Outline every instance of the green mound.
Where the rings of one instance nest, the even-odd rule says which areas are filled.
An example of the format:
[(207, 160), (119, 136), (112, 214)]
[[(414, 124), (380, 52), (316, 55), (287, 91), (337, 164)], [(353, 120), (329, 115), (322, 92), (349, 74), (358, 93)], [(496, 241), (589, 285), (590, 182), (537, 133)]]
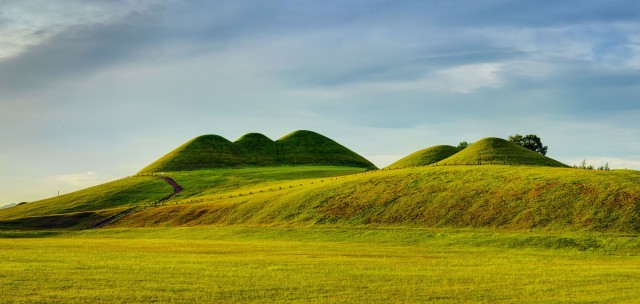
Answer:
[(143, 169), (139, 173), (162, 172), (188, 170), (192, 170), (204, 168), (232, 166), (238, 166), (241, 162), (240, 158), (233, 143), (222, 137), (217, 135), (203, 135), (195, 138), (186, 143), (167, 154)]
[(234, 144), (237, 150), (238, 155), (244, 164), (253, 165), (273, 165), (277, 163), (276, 143), (264, 135), (259, 133), (249, 133), (238, 139)]
[(277, 147), (277, 155), (278, 163), (283, 164), (297, 165), (302, 164), (325, 165), (336, 165), (369, 168), (377, 168), (373, 164), (361, 156), (332, 140), (320, 134), (311, 131), (301, 130), (289, 134), (276, 141)]
[(465, 165), (488, 164), (528, 165), (559, 167), (567, 167), (566, 165), (535, 152), (527, 149), (503, 139), (489, 137), (474, 143), (468, 147), (450, 157), (435, 163), (438, 165)]
[(317, 133), (309, 131), (296, 131), (274, 142), (264, 135), (257, 133), (250, 133), (243, 136), (233, 143), (218, 135), (207, 135), (198, 137), (177, 148), (141, 170), (140, 173), (166, 172), (244, 166), (302, 165), (326, 165), (349, 166), (365, 168), (376, 168), (373, 164), (361, 156), (330, 139)]
[(399, 160), (388, 166), (388, 168), (399, 168), (420, 166), (424, 166), (432, 164), (447, 158), (459, 152), (460, 149), (452, 146), (444, 145), (439, 145), (417, 151)]

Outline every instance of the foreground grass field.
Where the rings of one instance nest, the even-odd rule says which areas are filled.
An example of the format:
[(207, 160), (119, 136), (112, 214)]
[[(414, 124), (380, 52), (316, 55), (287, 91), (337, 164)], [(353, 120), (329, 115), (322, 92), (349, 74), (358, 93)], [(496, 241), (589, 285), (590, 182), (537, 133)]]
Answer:
[(632, 303), (640, 299), (640, 242), (635, 235), (519, 233), (484, 230), (317, 228), (224, 227), (191, 227), (187, 228), (122, 229), (104, 229), (75, 232), (3, 232), (0, 241), (0, 302), (7, 303), (243, 303), (257, 302), (286, 303), (297, 302), (318, 303), (425, 302), (434, 303), (564, 303), (587, 302)]

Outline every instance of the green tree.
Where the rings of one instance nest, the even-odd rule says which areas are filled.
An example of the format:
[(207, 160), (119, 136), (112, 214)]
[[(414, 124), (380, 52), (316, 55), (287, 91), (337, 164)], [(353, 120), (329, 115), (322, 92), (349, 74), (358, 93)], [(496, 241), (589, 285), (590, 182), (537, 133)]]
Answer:
[(537, 135), (531, 134), (524, 136), (518, 134), (514, 134), (516, 135), (509, 136), (508, 140), (521, 146), (528, 149), (541, 154), (546, 155), (548, 147), (543, 145), (540, 138)]
[(464, 149), (468, 147), (469, 145), (469, 143), (465, 141), (463, 141), (459, 143), (457, 147), (458, 148), (460, 149)]

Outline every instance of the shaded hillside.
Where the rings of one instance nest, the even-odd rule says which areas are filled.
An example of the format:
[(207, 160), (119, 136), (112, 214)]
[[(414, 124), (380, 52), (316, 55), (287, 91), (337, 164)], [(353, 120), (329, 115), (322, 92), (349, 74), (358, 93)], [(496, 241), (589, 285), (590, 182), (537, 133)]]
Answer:
[(277, 164), (277, 151), (275, 142), (264, 135), (259, 133), (250, 133), (243, 136), (233, 143), (242, 163), (248, 165), (256, 165), (265, 166)]
[(567, 167), (566, 165), (548, 157), (527, 149), (503, 139), (489, 137), (478, 141), (472, 144), (468, 147), (450, 157), (436, 163), (438, 165), (445, 165), (458, 164), (465, 165), (488, 164), (494, 163), (497, 164), (522, 165), (532, 165), (558, 167)]
[(399, 168), (430, 165), (437, 162), (447, 158), (459, 152), (460, 149), (452, 146), (444, 145), (438, 145), (417, 151), (399, 160), (388, 166), (388, 168)]
[(207, 135), (198, 137), (177, 148), (141, 170), (140, 173), (164, 172), (245, 166), (301, 165), (327, 165), (350, 166), (365, 168), (376, 168), (373, 164), (361, 156), (330, 139), (317, 133), (309, 131), (296, 131), (274, 142), (260, 133), (248, 133), (233, 143), (217, 135)]
[(312, 224), (405, 226), (416, 227), (485, 227), (505, 229), (583, 230), (599, 231), (640, 232), (640, 171), (598, 171), (543, 167), (520, 167), (496, 165), (482, 166), (454, 166), (426, 167), (361, 174), (322, 183), (305, 184), (297, 189), (260, 193), (207, 203), (159, 207), (133, 214), (115, 225), (125, 227), (199, 225), (308, 225)]

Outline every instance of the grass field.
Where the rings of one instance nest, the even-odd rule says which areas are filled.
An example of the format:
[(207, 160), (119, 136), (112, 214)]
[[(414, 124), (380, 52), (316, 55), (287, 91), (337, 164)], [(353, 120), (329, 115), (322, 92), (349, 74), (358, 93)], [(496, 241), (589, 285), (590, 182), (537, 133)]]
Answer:
[(634, 303), (640, 299), (640, 242), (636, 235), (518, 233), (491, 230), (332, 228), (205, 227), (185, 228), (123, 229), (105, 229), (56, 234), (51, 232), (3, 232), (0, 241), (0, 288), (3, 303), (242, 303), (260, 302), (283, 303), (369, 303), (373, 302), (482, 303), (577, 303), (581, 302)]

